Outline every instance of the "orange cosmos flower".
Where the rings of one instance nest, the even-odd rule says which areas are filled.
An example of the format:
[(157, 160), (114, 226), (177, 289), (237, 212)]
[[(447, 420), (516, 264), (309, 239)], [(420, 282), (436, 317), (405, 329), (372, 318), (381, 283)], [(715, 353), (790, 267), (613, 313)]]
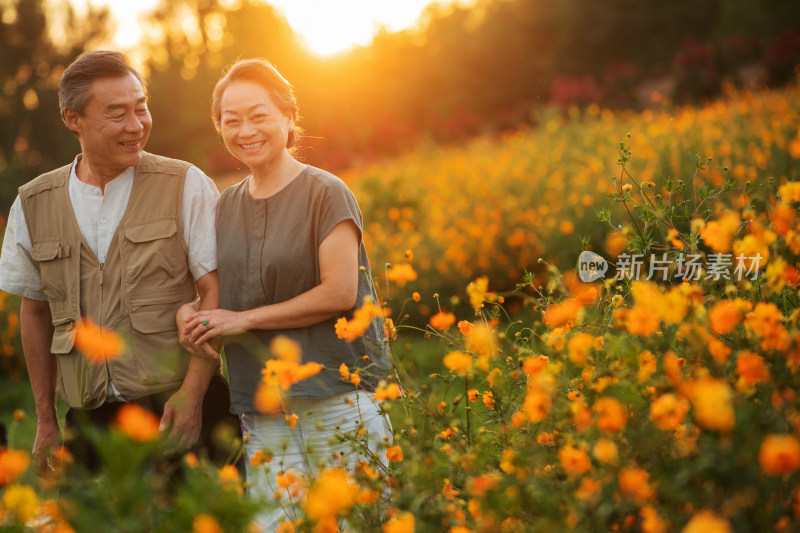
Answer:
[(421, 300), (421, 296), (420, 293), (415, 291), (415, 292), (412, 293), (412, 298), (414, 302), (418, 302)]
[(731, 332), (741, 320), (741, 314), (740, 305), (733, 301), (725, 300), (718, 303), (711, 308), (708, 313), (709, 321), (712, 331), (719, 335), (725, 334)]
[(471, 306), (476, 309), (480, 308), (485, 298), (488, 288), (488, 279), (486, 276), (482, 276), (471, 282), (470, 282), (466, 289), (469, 296)]
[(125, 403), (118, 411), (116, 417), (116, 426), (131, 439), (140, 442), (148, 442), (157, 439), (159, 435), (159, 419), (151, 412), (134, 403)]
[(479, 355), (491, 356), (495, 355), (498, 347), (495, 332), (490, 326), (481, 323), (471, 327), (466, 339), (466, 349), (474, 354)]
[(687, 384), (686, 390), (694, 408), (695, 420), (703, 427), (724, 432), (730, 431), (735, 425), (735, 413), (733, 407), (733, 392), (725, 380), (706, 377), (694, 381)]
[(397, 330), (391, 318), (385, 318), (384, 323), (384, 331), (387, 338), (388, 339), (393, 341), (397, 339)]
[(438, 330), (446, 330), (450, 328), (456, 321), (455, 315), (449, 312), (440, 311), (431, 317), (430, 322), (431, 327)]
[(313, 486), (307, 493), (304, 505), (305, 510), (309, 517), (317, 521), (343, 514), (356, 503), (356, 498), (359, 492), (359, 487), (345, 471), (337, 468), (327, 468), (318, 475)]
[(452, 501), (458, 495), (460, 491), (454, 488), (448, 478), (445, 478), (442, 490), (442, 494), (447, 500)]
[(788, 333), (782, 324), (783, 316), (781, 312), (775, 304), (761, 302), (756, 305), (753, 311), (747, 314), (745, 318), (745, 325), (747, 329), (762, 338), (761, 344), (761, 348), (765, 350), (773, 349), (780, 350), (784, 350), (789, 346), (790, 338)]
[(95, 322), (88, 318), (83, 318), (76, 326), (75, 346), (81, 351), (89, 362), (93, 364), (104, 364), (107, 360), (116, 358), (124, 351), (125, 345), (124, 339), (111, 330), (98, 326)]
[(708, 343), (709, 351), (711, 354), (713, 359), (719, 363), (726, 363), (730, 354), (731, 349), (719, 340), (713, 337), (708, 337)]
[(770, 214), (770, 220), (773, 230), (779, 235), (784, 236), (792, 229), (792, 225), (795, 217), (795, 209), (783, 202), (778, 202), (773, 208), (772, 212)]
[(285, 419), (289, 425), (290, 429), (294, 429), (296, 425), (298, 418), (299, 417), (295, 414), (290, 414), (292, 415), (285, 415)]
[(398, 445), (391, 447), (387, 448), (386, 452), (386, 456), (389, 461), (395, 462), (399, 462), (404, 459), (403, 452), (402, 448)]
[(625, 251), (628, 245), (628, 239), (624, 233), (618, 231), (614, 231), (607, 234), (604, 245), (605, 251), (612, 257), (616, 257), (624, 251)]
[(463, 320), (458, 322), (457, 326), (458, 326), (460, 332), (465, 336), (469, 335), (470, 332), (472, 328), (472, 324), (465, 320)]
[(388, 269), (387, 274), (388, 280), (395, 283), (400, 287), (405, 286), (406, 283), (416, 280), (418, 276), (416, 272), (409, 263), (402, 263), (397, 265), (394, 265)]
[(357, 387), (360, 385), (361, 379), (360, 375), (355, 373), (350, 375), (350, 383)]
[(280, 335), (272, 340), (270, 344), (271, 353), (279, 359), (288, 362), (298, 364), (302, 361), (302, 350), (300, 344), (286, 336)]
[(577, 499), (584, 502), (589, 502), (597, 500), (599, 498), (603, 483), (598, 480), (594, 480), (588, 477), (586, 477), (581, 480), (581, 484), (575, 493)]
[(470, 355), (459, 351), (452, 351), (445, 356), (443, 360), (444, 365), (450, 370), (457, 373), (466, 373), (471, 369), (473, 360)]
[(625, 497), (640, 505), (654, 497), (654, 492), (649, 483), (649, 473), (640, 467), (634, 466), (629, 466), (622, 469), (619, 474), (619, 487)]
[(656, 426), (663, 430), (668, 431), (675, 430), (682, 422), (689, 409), (689, 403), (686, 398), (670, 393), (664, 393), (651, 403), (650, 413), (650, 417)]
[(273, 458), (273, 455), (271, 451), (261, 449), (256, 451), (251, 458), (250, 462), (252, 466), (258, 466), (258, 465), (271, 462)]
[(640, 305), (638, 303), (628, 311), (625, 316), (625, 326), (628, 332), (634, 335), (638, 335), (647, 337), (652, 335), (658, 330), (659, 324), (659, 315), (648, 306)]
[(737, 360), (737, 374), (749, 385), (766, 382), (770, 379), (770, 372), (763, 357), (753, 352), (744, 350), (739, 353)]
[(800, 443), (794, 435), (788, 435), (774, 434), (767, 436), (764, 440), (760, 449), (759, 458), (759, 463), (763, 471), (769, 475), (774, 476), (781, 476), (790, 474), (796, 471), (800, 466)]
[(571, 445), (565, 445), (558, 453), (558, 457), (564, 471), (568, 476), (573, 477), (588, 472), (591, 468), (591, 461), (587, 453), (581, 449)]
[(401, 512), (389, 521), (383, 524), (382, 529), (382, 533), (415, 533), (415, 520), (414, 515), (408, 512)]
[(399, 387), (396, 383), (392, 383), (385, 387), (376, 387), (374, 394), (375, 399), (380, 401), (388, 399), (395, 399), (399, 398), (402, 394)]
[(479, 395), (479, 391), (478, 390), (473, 388), (474, 389), (471, 389), (467, 392), (468, 398), (470, 402), (473, 402), (477, 400)]
[(268, 415), (280, 412), (282, 408), (283, 394), (281, 389), (276, 385), (268, 384), (262, 381), (257, 388), (254, 399), (254, 405), (260, 413)]
[(602, 397), (594, 402), (593, 409), (598, 415), (597, 425), (600, 430), (613, 433), (618, 431), (625, 427), (627, 419), (627, 413), (625, 408), (617, 399), (610, 397)]
[(640, 515), (642, 519), (642, 524), (641, 528), (643, 533), (667, 533), (669, 530), (669, 522), (661, 518), (655, 509), (655, 508), (650, 505), (646, 505), (640, 509)]
[(577, 366), (582, 367), (586, 365), (589, 353), (594, 344), (594, 336), (587, 333), (576, 333), (569, 341), (567, 345), (568, 352), (568, 356), (571, 362)]
[(552, 397), (539, 389), (534, 388), (527, 393), (523, 403), (523, 409), (529, 421), (534, 423), (542, 421), (548, 414), (552, 406)]
[(339, 372), (342, 377), (346, 380), (349, 380), (350, 376), (350, 373), (345, 363), (341, 363), (339, 368)]
[(516, 428), (518, 429), (522, 427), (527, 419), (526, 413), (522, 411), (518, 411), (513, 413), (510, 420), (512, 427)]
[(353, 314), (353, 318), (349, 321), (343, 318), (339, 318), (335, 325), (335, 329), (337, 337), (352, 342), (361, 336), (368, 329), (374, 318), (378, 317), (383, 318), (383, 312), (381, 308), (373, 303), (369, 297), (365, 297), (361, 308), (357, 309)]
[[(783, 184), (779, 188), (779, 194), (781, 198), (784, 202), (789, 203), (800, 201), (800, 181), (794, 181)], [(800, 132), (799, 130), (797, 139), (800, 139)]]
[(711, 248), (717, 253), (721, 254), (729, 252), (733, 238), (739, 229), (741, 220), (737, 212), (728, 211), (716, 221), (709, 221), (700, 232), (700, 235), (707, 246)]
[(707, 510), (701, 510), (693, 515), (691, 519), (686, 525), (681, 533), (731, 533), (732, 529), (728, 521), (719, 517), (712, 512)]
[(222, 528), (214, 517), (206, 513), (202, 513), (195, 516), (192, 525), (192, 533), (224, 533)]
[(647, 381), (653, 373), (655, 373), (657, 369), (656, 357), (648, 349), (638, 355), (639, 368), (637, 374), (637, 378), (640, 383)]
[(612, 441), (607, 439), (602, 438), (597, 440), (592, 449), (592, 453), (598, 461), (608, 464), (616, 464), (619, 459), (617, 444)]
[(495, 404), (495, 400), (491, 391), (485, 391), (482, 396), (482, 401), (486, 407), (492, 410), (494, 409)]
[(574, 320), (578, 312), (582, 309), (583, 305), (575, 298), (569, 298), (561, 302), (552, 305), (547, 308), (544, 314), (543, 320), (546, 325), (550, 327), (555, 327), (563, 325)]
[(539, 355), (525, 359), (523, 363), (523, 371), (526, 375), (533, 376), (537, 375), (541, 370), (545, 368), (549, 362), (549, 358), (545, 356)]
[(22, 474), (27, 468), (30, 462), (30, 457), (28, 453), (16, 450), (2, 448), (0, 451), (0, 488), (12, 482)]

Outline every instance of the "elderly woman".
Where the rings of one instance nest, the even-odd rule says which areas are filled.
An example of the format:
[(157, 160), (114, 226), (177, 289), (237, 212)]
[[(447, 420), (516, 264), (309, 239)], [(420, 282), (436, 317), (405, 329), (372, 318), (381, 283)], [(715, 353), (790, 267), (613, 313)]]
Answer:
[[(217, 83), (212, 98), (212, 119), (230, 153), (250, 168), (250, 176), (223, 192), (219, 206), (217, 227), (220, 309), (191, 312), (186, 319), (184, 334), (197, 345), (222, 336), (230, 376), (231, 410), (240, 416), (244, 432), (251, 434), (245, 448), (248, 481), (254, 494), (271, 497), (276, 486), (274, 473), (270, 476), (264, 468), (251, 465), (250, 459), (261, 449), (273, 453), (277, 470), (296, 469), (312, 476), (319, 464), (343, 449), (330, 442), (336, 425), (343, 431), (364, 427), (374, 454), (391, 439), (391, 426), (369, 393), (391, 370), (382, 321), (375, 317), (363, 335), (351, 342), (337, 338), (335, 324), (340, 317), (350, 318), (366, 297), (377, 303), (362, 235), (363, 222), (358, 205), (348, 186), (332, 174), (297, 161), (291, 153), (298, 136), (298, 110), (292, 87), (268, 61), (252, 59), (236, 62)], [(292, 339), (301, 346), (303, 363), (314, 361), (325, 368), (320, 374), (291, 386), (279, 414), (258, 413), (254, 401), (271, 341), (280, 335)], [(350, 368), (361, 367), (363, 379), (358, 388), (342, 379), (338, 370), (342, 362)], [(281, 508), (264, 520), (272, 528), (283, 518)], [(359, 453), (345, 451), (344, 461), (352, 465)], [(296, 413), (297, 423), (291, 428), (285, 417)]]

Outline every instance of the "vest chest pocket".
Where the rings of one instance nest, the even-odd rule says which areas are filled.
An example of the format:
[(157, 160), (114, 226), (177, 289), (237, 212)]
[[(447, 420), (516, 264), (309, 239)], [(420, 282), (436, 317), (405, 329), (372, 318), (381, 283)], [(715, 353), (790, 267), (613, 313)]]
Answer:
[(38, 263), (44, 292), (50, 301), (64, 301), (66, 297), (66, 268), (70, 254), (70, 248), (62, 245), (60, 239), (46, 241), (42, 241), (34, 243), (31, 250), (31, 258)]
[(142, 224), (126, 226), (124, 230), (125, 240), (125, 254), (123, 258), (126, 282), (144, 286), (139, 288), (165, 289), (178, 278), (182, 278), (187, 268), (187, 261), (183, 248), (182, 241), (177, 233), (177, 222), (172, 218), (155, 220)]

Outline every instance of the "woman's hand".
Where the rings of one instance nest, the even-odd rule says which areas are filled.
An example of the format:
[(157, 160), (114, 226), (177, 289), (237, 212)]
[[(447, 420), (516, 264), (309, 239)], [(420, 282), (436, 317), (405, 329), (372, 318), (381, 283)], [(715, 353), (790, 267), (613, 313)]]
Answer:
[(179, 342), (183, 348), (193, 355), (207, 357), (212, 359), (219, 360), (220, 354), (208, 342), (202, 343), (194, 343), (187, 334), (186, 321), (191, 315), (199, 310), (200, 300), (198, 299), (185, 304), (180, 307), (176, 314), (176, 322), (178, 330)]
[(249, 328), (244, 312), (237, 312), (220, 309), (213, 310), (204, 310), (193, 313), (187, 317), (183, 333), (193, 344), (200, 345), (216, 337), (235, 335), (246, 332)]

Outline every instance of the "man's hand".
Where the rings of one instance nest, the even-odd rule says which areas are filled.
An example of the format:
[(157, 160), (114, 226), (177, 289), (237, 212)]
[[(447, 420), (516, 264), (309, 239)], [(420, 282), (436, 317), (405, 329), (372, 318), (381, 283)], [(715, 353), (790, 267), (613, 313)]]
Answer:
[(202, 405), (203, 395), (194, 395), (180, 389), (166, 402), (160, 423), (159, 430), (164, 431), (171, 426), (170, 439), (176, 444), (166, 452), (168, 453), (183, 451), (192, 447), (198, 441), (202, 425)]
[(32, 451), (35, 472), (41, 476), (45, 476), (54, 470), (49, 462), (53, 452), (60, 444), (60, 430), (56, 420), (46, 421), (39, 419), (37, 426), (36, 436)]

